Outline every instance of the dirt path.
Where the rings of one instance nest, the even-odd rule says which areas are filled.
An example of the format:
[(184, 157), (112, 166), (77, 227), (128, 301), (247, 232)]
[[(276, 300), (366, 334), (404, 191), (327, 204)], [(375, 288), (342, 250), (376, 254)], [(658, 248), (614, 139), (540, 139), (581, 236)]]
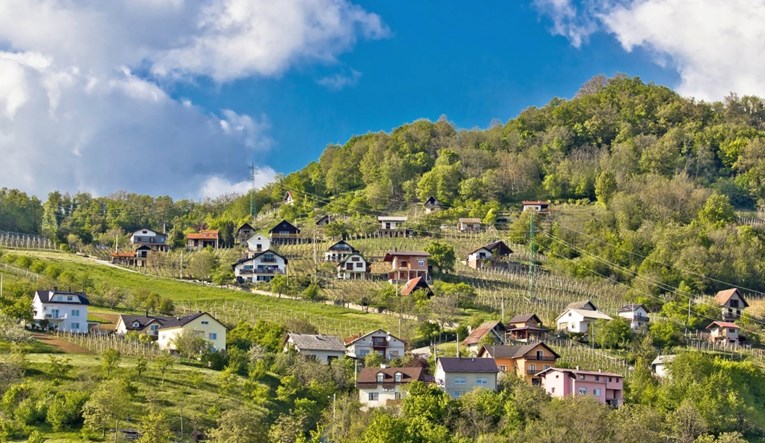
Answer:
[(80, 354), (87, 354), (91, 353), (89, 350), (67, 341), (61, 339), (53, 335), (38, 333), (32, 333), (33, 337), (40, 342), (58, 349), (65, 353)]

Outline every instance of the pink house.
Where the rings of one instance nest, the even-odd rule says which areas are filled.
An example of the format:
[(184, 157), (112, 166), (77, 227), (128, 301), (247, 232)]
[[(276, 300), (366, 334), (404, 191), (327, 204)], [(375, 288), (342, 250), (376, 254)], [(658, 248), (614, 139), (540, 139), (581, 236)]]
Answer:
[(540, 372), (536, 375), (541, 379), (541, 385), (551, 397), (562, 398), (573, 396), (593, 396), (602, 403), (617, 407), (623, 403), (624, 376), (618, 374), (599, 371), (585, 371), (577, 369), (557, 368), (552, 367)]

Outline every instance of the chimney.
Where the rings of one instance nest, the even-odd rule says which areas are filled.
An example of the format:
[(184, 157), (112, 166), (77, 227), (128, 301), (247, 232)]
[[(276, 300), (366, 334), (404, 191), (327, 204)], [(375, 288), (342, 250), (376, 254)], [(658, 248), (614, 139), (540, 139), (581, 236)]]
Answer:
[(580, 370), (580, 366), (577, 365), (575, 368), (575, 370), (579, 371)]

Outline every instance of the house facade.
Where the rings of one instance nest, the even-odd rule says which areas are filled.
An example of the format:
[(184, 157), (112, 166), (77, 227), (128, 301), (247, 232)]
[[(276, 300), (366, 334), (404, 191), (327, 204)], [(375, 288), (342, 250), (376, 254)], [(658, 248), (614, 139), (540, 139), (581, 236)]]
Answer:
[(271, 245), (270, 239), (262, 234), (255, 234), (248, 239), (246, 243), (248, 252), (257, 253), (265, 251), (270, 249)]
[(370, 264), (359, 252), (349, 254), (344, 260), (337, 264), (337, 278), (346, 280), (367, 279), (371, 271)]
[(716, 321), (705, 327), (709, 332), (709, 341), (716, 343), (727, 343), (737, 345), (739, 344), (741, 338), (739, 333), (740, 329), (739, 326), (734, 323), (721, 321)]
[(269, 234), (272, 245), (285, 244), (298, 244), (301, 240), (300, 230), (296, 226), (285, 220), (283, 220), (269, 230)]
[(391, 262), (391, 269), (388, 275), (389, 281), (394, 283), (405, 282), (417, 277), (423, 277), (426, 281), (430, 281), (430, 276), (428, 260), (429, 254), (425, 252), (388, 252), (384, 258), (384, 262)]
[(406, 345), (404, 341), (381, 329), (362, 335), (351, 337), (345, 340), (345, 354), (349, 357), (362, 359), (371, 353), (377, 353), (383, 357), (386, 361), (396, 358), (404, 356)]
[(219, 247), (219, 230), (201, 230), (200, 232), (187, 234), (186, 238), (187, 240), (187, 248), (191, 250), (200, 250), (209, 247), (216, 249)]
[(253, 226), (248, 223), (244, 223), (236, 230), (236, 237), (237, 243), (243, 245), (247, 245), (248, 240), (255, 234), (255, 230)]
[(119, 316), (115, 331), (116, 334), (123, 335), (129, 332), (134, 331), (138, 333), (145, 334), (155, 338), (158, 337), (159, 328), (168, 323), (173, 321), (173, 317), (160, 316), (130, 315), (123, 314)]
[(648, 309), (645, 305), (639, 304), (628, 304), (619, 309), (618, 316), (627, 319), (630, 323), (631, 330), (637, 331), (646, 330), (649, 325), (649, 315)]
[(506, 336), (513, 340), (526, 342), (530, 339), (540, 339), (546, 335), (550, 330), (544, 326), (540, 318), (535, 314), (521, 314), (515, 316), (508, 321), (505, 326), (507, 331)]
[(205, 312), (198, 313), (174, 318), (159, 327), (157, 343), (160, 349), (169, 350), (173, 351), (177, 350), (175, 342), (176, 338), (185, 333), (189, 333), (203, 338), (208, 342), (211, 349), (217, 351), (226, 350), (226, 336), (227, 328), (211, 315)]
[(556, 320), (557, 330), (564, 330), (570, 333), (587, 333), (591, 324), (598, 320), (604, 320), (609, 321), (613, 318), (601, 312), (585, 309), (567, 308)]
[(436, 363), (436, 368), (434, 377), (436, 385), (443, 390), (452, 398), (456, 399), (476, 388), (496, 390), (497, 384), (497, 375), (499, 370), (494, 359), (483, 358), (439, 357)]
[(88, 311), (89, 301), (85, 293), (54, 290), (37, 290), (32, 300), (33, 320), (38, 326), (57, 331), (79, 333), (88, 333)]
[(251, 256), (239, 260), (235, 263), (232, 266), (236, 280), (240, 283), (250, 282), (251, 283), (270, 282), (274, 276), (279, 275), (286, 274), (288, 261), (286, 258), (271, 250), (266, 250), (262, 252), (247, 254)]
[(167, 251), (168, 247), (167, 242), (167, 234), (159, 233), (150, 229), (145, 228), (134, 232), (131, 236), (130, 241), (135, 247), (142, 246), (147, 246), (153, 250), (163, 251)]
[(522, 201), (522, 209), (525, 213), (525, 211), (532, 211), (540, 214), (545, 215), (549, 213), (549, 206), (550, 206), (549, 202), (536, 200), (537, 201)]
[(356, 386), (359, 392), (359, 402), (366, 407), (379, 407), (395, 405), (405, 398), (407, 391), (403, 388), (408, 384), (415, 381), (428, 382), (432, 381), (432, 377), (428, 376), (422, 367), (408, 367), (374, 368), (362, 368), (357, 377)]
[(483, 227), (481, 219), (477, 218), (458, 218), (458, 228), (460, 232), (480, 232)]
[(440, 211), (442, 207), (440, 202), (435, 197), (431, 195), (423, 204), (426, 214), (434, 213)]
[(480, 269), (497, 265), (499, 261), (509, 256), (513, 251), (502, 241), (496, 241), (484, 246), (483, 246), (468, 254), (467, 261), (467, 266), (474, 269)]
[(345, 241), (341, 240), (330, 246), (325, 253), (324, 258), (325, 261), (338, 263), (343, 261), (350, 255), (359, 252)]
[(378, 216), (378, 221), (380, 224), (380, 231), (394, 231), (401, 230), (408, 219), (408, 217), (402, 216)]
[(590, 396), (602, 403), (616, 408), (623, 403), (624, 376), (618, 374), (599, 371), (585, 371), (577, 369), (555, 368), (553, 367), (540, 372), (538, 376), (541, 381), (541, 385), (550, 396), (557, 398), (563, 398), (577, 396)]
[(332, 360), (344, 357), (346, 352), (346, 347), (338, 337), (318, 334), (299, 334), (289, 333), (283, 347), (283, 352), (294, 351), (304, 356), (312, 358), (321, 363), (326, 364), (330, 364)]
[(543, 342), (535, 342), (535, 343), (519, 346), (487, 345), (483, 346), (476, 356), (479, 358), (493, 358), (498, 366), (501, 375), (514, 375), (531, 385), (540, 385), (540, 380), (537, 374), (542, 371), (555, 366), (555, 363), (560, 356), (551, 348)]
[(743, 310), (749, 306), (740, 291), (736, 288), (720, 291), (715, 296), (715, 300), (721, 307), (722, 317), (724, 321), (734, 321), (740, 318)]

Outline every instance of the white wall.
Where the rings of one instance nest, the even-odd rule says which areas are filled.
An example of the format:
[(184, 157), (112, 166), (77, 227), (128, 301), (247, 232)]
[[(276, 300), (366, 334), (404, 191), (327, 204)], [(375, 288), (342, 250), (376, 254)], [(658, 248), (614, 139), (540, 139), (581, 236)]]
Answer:
[[(398, 383), (392, 390), (384, 390), (381, 385), (374, 388), (359, 388), (359, 402), (363, 405), (369, 407), (379, 407), (386, 406), (386, 402), (389, 400), (397, 400), (396, 395), (398, 394), (402, 400), (404, 398), (406, 393)], [(379, 399), (375, 400), (369, 400), (369, 393), (377, 393)]]
[(88, 315), (88, 306), (80, 304), (58, 303), (48, 303), (42, 304), (36, 295), (33, 302), (33, 309), (35, 312), (33, 319), (38, 320), (48, 319), (49, 328), (67, 332), (84, 333), (88, 333), (88, 325), (87, 321)]
[[(208, 315), (204, 315), (181, 327), (163, 329), (159, 329), (158, 340), (159, 349), (176, 350), (173, 340), (184, 331), (187, 330), (196, 333), (207, 340), (215, 350), (226, 350), (226, 328)], [(211, 334), (215, 334), (214, 338)]]
[[(373, 338), (385, 338), (390, 335), (382, 330), (360, 339), (347, 348), (346, 354), (352, 357), (360, 357), (362, 358), (373, 351)], [(401, 341), (391, 336), (391, 340), (386, 342), (388, 346), (386, 350), (386, 355), (382, 356), (387, 360), (403, 356), (405, 353), (405, 344)]]

